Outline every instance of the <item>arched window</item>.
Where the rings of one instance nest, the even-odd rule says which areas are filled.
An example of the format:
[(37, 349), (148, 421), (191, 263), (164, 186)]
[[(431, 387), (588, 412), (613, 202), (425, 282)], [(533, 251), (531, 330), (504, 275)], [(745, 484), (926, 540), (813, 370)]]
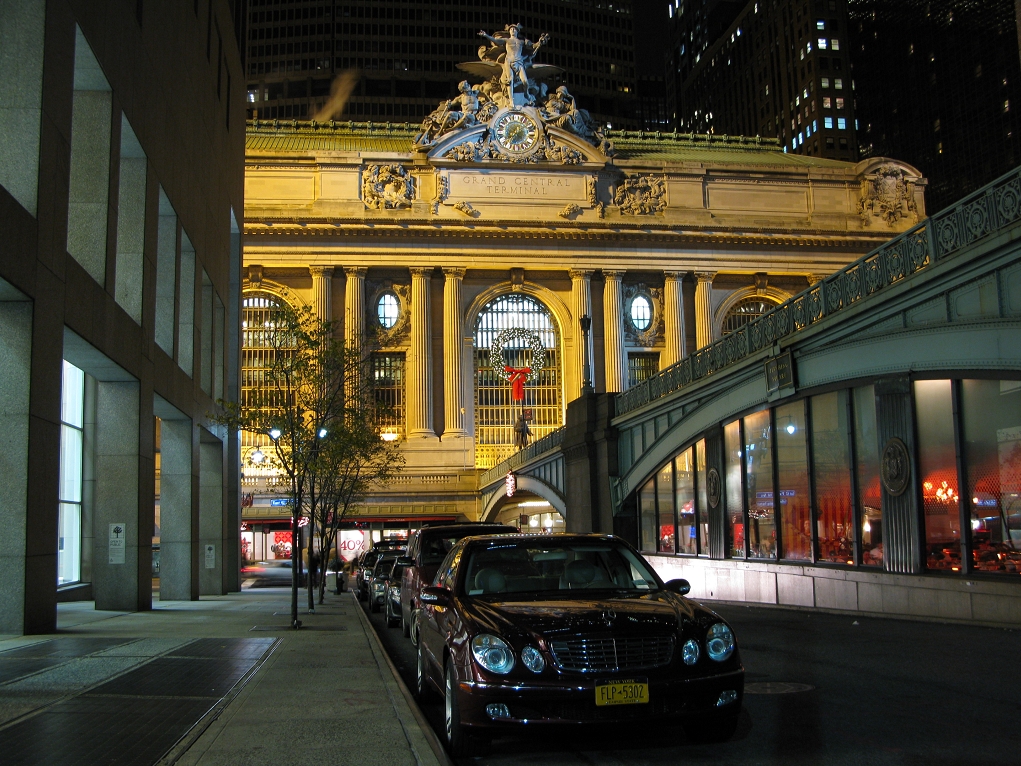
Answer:
[[(540, 438), (560, 426), (563, 422), (559, 338), (550, 311), (537, 299), (521, 294), (510, 294), (493, 299), (480, 312), (475, 329), (475, 359), (476, 397), (475, 406), (476, 468), (489, 468), (515, 452), (513, 426), (520, 416), (524, 415), (530, 430), (530, 441)], [(491, 366), (490, 351), (499, 333), (512, 328), (520, 328), (536, 334), (546, 351), (545, 367), (526, 383), (523, 402), (512, 401), (512, 385)], [(503, 359), (507, 366), (518, 368), (529, 366), (533, 352), (526, 339), (515, 338), (503, 345)]]
[[(284, 305), (281, 299), (269, 293), (260, 291), (245, 291), (242, 301), (242, 318), (241, 379), (240, 403), (243, 409), (261, 409), (268, 415), (278, 410), (284, 404), (275, 388), (270, 372), (281, 355), (290, 353), (293, 348), (279, 332), (281, 311)], [(266, 436), (242, 432), (242, 453), (246, 454), (258, 447), (265, 447), (270, 442)]]
[(722, 327), (722, 334), (726, 335), (738, 330), (752, 320), (766, 313), (776, 307), (778, 303), (769, 298), (755, 295), (742, 299), (730, 308), (723, 320)]

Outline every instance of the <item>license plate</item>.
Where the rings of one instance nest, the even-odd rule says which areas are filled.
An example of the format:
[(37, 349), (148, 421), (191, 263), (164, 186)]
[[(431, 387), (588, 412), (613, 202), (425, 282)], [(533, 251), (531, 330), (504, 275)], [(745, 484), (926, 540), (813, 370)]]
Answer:
[(636, 704), (647, 704), (649, 700), (649, 693), (647, 679), (628, 679), (607, 681), (596, 685), (595, 689), (596, 701), (596, 706)]

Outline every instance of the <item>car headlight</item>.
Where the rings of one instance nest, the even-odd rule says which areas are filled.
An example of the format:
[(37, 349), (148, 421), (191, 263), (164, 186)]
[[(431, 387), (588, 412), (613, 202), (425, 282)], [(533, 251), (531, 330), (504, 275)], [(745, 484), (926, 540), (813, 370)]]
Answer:
[(490, 634), (481, 634), (472, 639), (472, 652), (477, 662), (485, 669), (498, 674), (507, 674), (513, 669), (515, 662), (513, 651), (503, 639)]
[(545, 662), (540, 651), (535, 647), (531, 645), (527, 645), (521, 651), (521, 658), (524, 665), (531, 671), (535, 673), (541, 673), (545, 667)]
[(735, 644), (733, 634), (730, 628), (725, 623), (717, 623), (712, 625), (707, 634), (706, 645), (708, 654), (711, 659), (718, 662), (724, 661), (732, 655)]
[(695, 639), (688, 639), (682, 647), (682, 657), (684, 664), (691, 666), (696, 664), (700, 655), (700, 650), (699, 645)]

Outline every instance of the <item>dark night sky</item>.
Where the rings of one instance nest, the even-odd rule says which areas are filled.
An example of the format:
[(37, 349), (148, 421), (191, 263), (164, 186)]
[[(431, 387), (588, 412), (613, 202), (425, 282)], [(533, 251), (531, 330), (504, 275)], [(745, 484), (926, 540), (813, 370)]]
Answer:
[(664, 66), (663, 59), (668, 46), (667, 0), (633, 0), (634, 31), (636, 46), (636, 68), (638, 76), (663, 75)]

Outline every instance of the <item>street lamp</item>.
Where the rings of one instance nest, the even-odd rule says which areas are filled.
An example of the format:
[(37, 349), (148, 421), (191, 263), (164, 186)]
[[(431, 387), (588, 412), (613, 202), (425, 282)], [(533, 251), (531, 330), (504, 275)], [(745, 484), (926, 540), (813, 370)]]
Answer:
[(275, 441), (281, 437), (282, 433), (279, 428), (272, 428), (269, 432), (269, 437)]
[(250, 461), (254, 464), (260, 464), (265, 460), (265, 455), (258, 446), (250, 455)]
[(319, 429), (318, 433), (318, 437), (321, 439), (326, 437), (328, 432), (326, 428), (324, 427)]

